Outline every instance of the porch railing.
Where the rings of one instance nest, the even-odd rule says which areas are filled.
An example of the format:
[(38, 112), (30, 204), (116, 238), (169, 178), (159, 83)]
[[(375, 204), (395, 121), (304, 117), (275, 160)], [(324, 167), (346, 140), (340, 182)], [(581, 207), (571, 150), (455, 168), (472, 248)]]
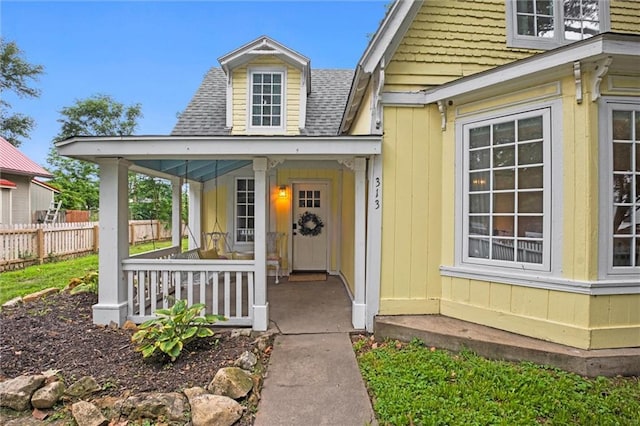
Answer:
[(186, 299), (188, 304), (205, 303), (207, 313), (224, 315), (228, 319), (220, 325), (245, 326), (252, 326), (254, 295), (254, 278), (255, 264), (254, 260), (197, 260), (164, 258), (176, 250), (171, 248), (132, 257), (123, 261), (123, 271), (126, 277), (128, 297), (128, 318), (136, 323), (141, 323), (154, 317), (154, 311), (171, 307), (178, 299)]

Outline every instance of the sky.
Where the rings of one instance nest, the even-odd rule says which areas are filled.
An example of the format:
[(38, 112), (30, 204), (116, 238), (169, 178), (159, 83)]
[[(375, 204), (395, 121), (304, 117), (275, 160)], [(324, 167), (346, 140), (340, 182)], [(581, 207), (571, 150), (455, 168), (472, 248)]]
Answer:
[(390, 0), (354, 1), (322, 1), (296, 0), (277, 2), (271, 1), (51, 1), (1, 0), (0, 5), (0, 33), (5, 41), (15, 41), (29, 63), (44, 65), (44, 74), (33, 85), (42, 91), (38, 99), (21, 99), (3, 92), (2, 97), (12, 105), (12, 112), (19, 112), (35, 118), (35, 128), (19, 148), (25, 155), (46, 168), (46, 158), (54, 138), (60, 130), (60, 110), (92, 95), (105, 94), (126, 105), (141, 103), (143, 116), (136, 131), (138, 135), (165, 135), (170, 133), (177, 120), (177, 114), (184, 110), (209, 68), (220, 65), (216, 59), (261, 36), (266, 35), (309, 58), (312, 68), (354, 69), (385, 13), (385, 5)]

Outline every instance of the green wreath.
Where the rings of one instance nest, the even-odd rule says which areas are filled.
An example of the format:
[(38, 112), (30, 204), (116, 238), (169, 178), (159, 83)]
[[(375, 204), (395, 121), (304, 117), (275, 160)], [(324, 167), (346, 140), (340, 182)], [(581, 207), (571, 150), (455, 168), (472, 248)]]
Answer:
[[(324, 224), (320, 218), (316, 214), (306, 211), (305, 213), (301, 214), (297, 222), (298, 226), (298, 231), (301, 235), (306, 236), (316, 236), (320, 234)], [(313, 224), (313, 227), (310, 227), (309, 224)]]

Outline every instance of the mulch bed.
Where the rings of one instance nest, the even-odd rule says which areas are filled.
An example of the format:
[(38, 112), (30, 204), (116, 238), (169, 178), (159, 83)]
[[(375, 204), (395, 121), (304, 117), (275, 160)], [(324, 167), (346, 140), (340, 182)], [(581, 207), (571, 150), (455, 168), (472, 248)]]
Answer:
[[(60, 370), (59, 374), (67, 385), (84, 376), (93, 376), (104, 389), (98, 396), (120, 396), (127, 391), (134, 393), (143, 392), (171, 392), (194, 386), (206, 387), (219, 368), (230, 366), (245, 351), (253, 351), (255, 338), (243, 336), (230, 338), (230, 330), (219, 331), (214, 337), (194, 341), (185, 347), (181, 356), (174, 363), (158, 358), (144, 360), (131, 343), (131, 331), (115, 328), (97, 326), (93, 324), (91, 306), (97, 302), (97, 295), (89, 293), (73, 295), (59, 293), (37, 301), (3, 309), (0, 313), (0, 380), (26, 374), (35, 374), (51, 369)], [(251, 424), (251, 419), (243, 419), (239, 424)], [(263, 355), (263, 365), (268, 362), (267, 355)]]

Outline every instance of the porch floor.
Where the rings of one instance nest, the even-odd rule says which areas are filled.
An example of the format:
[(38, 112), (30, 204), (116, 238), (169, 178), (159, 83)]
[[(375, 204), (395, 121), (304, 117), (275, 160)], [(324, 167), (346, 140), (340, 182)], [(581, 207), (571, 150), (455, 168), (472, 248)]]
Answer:
[(467, 348), (484, 357), (512, 361), (526, 360), (541, 364), (550, 365), (585, 376), (640, 375), (640, 348), (603, 349), (599, 350), (583, 350), (516, 334), (440, 315), (401, 315), (399, 316), (377, 316), (375, 326), (375, 337), (381, 339), (389, 338), (409, 341), (415, 337), (424, 341), (427, 345), (455, 351)]
[(269, 306), (270, 327), (275, 327), (283, 334), (347, 333), (353, 331), (351, 313), (351, 302), (347, 292), (340, 278), (328, 275), (326, 281), (289, 282), (285, 276), (279, 284), (274, 284), (272, 277), (268, 279), (267, 294)]

